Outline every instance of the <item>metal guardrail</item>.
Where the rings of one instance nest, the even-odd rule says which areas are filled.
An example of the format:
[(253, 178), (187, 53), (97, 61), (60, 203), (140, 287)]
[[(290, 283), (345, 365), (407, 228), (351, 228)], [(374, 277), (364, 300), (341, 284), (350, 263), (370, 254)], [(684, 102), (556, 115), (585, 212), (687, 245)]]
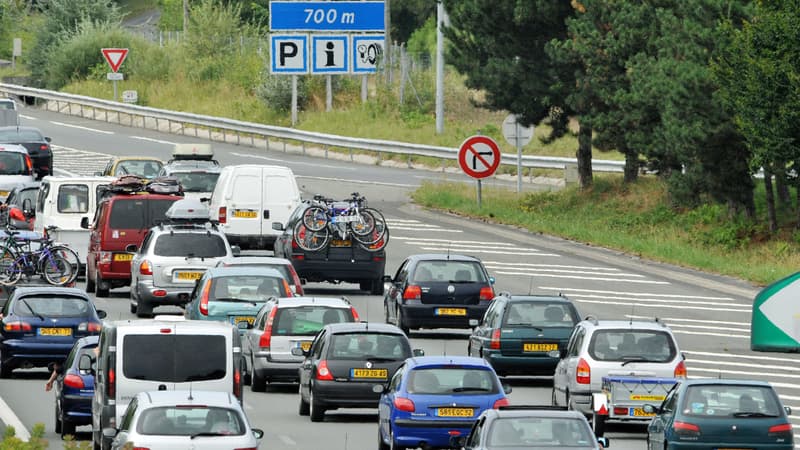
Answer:
[[(0, 83), (0, 92), (7, 95), (31, 97), (56, 103), (58, 111), (63, 113), (61, 105), (66, 104), (71, 115), (73, 104), (81, 108), (81, 116), (85, 117), (84, 108), (91, 110), (91, 119), (110, 121), (109, 111), (115, 115), (118, 123), (122, 123), (121, 115), (130, 116), (129, 124), (134, 125), (133, 117), (140, 117), (142, 126), (146, 128), (149, 118), (159, 130), (160, 121), (166, 121), (168, 129), (172, 133), (172, 124), (191, 125), (195, 127), (204, 127), (239, 136), (245, 135), (251, 138), (257, 136), (266, 139), (269, 144), (269, 138), (293, 141), (323, 146), (411, 156), (425, 156), (448, 160), (457, 160), (458, 148), (425, 145), (394, 141), (348, 137), (253, 123), (218, 117), (165, 110), (71, 94), (33, 88), (17, 85)], [(521, 164), (523, 168), (565, 169), (569, 165), (578, 164), (574, 158), (522, 155)], [(624, 161), (595, 160), (591, 161), (593, 170), (599, 172), (623, 172)], [(517, 166), (517, 154), (503, 153), (500, 164)], [(186, 126), (180, 126), (181, 133), (185, 134)], [(102, 118), (98, 118), (98, 112), (104, 113)]]

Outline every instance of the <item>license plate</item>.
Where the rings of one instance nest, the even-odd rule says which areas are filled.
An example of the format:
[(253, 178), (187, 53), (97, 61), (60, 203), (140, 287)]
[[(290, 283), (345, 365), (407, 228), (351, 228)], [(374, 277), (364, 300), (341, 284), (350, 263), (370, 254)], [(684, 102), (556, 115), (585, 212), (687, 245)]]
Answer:
[(133, 257), (133, 254), (129, 253), (115, 253), (113, 256), (113, 260), (116, 261), (124, 261), (122, 262), (132, 261)]
[(300, 343), (300, 347), (304, 352), (309, 350), (311, 346), (312, 341), (304, 341)]
[(436, 313), (438, 315), (464, 316), (466, 315), (466, 309), (460, 308), (437, 308)]
[(471, 408), (437, 408), (437, 416), (442, 417), (472, 417), (475, 411)]
[(353, 243), (349, 240), (345, 240), (333, 239), (330, 245), (333, 247), (350, 247)]
[(352, 368), (351, 371), (351, 378), (359, 378), (386, 379), (388, 376), (388, 369), (372, 369), (356, 368)]
[(344, 223), (355, 222), (359, 220), (359, 216), (335, 216), (330, 219), (331, 223)]
[(251, 325), (254, 323), (255, 317), (251, 316), (236, 316), (230, 318), (232, 325), (236, 325), (241, 322), (246, 322)]
[(523, 352), (548, 352), (553, 351), (558, 349), (558, 344), (530, 343), (523, 343)]
[(655, 415), (654, 413), (649, 413), (645, 412), (642, 408), (629, 408), (629, 416), (636, 417), (651, 417)]
[(257, 212), (255, 211), (239, 210), (234, 210), (233, 213), (233, 217), (242, 218), (256, 218), (257, 216)]
[(180, 280), (197, 280), (201, 278), (203, 274), (203, 272), (176, 272), (175, 275), (175, 279)]
[(72, 336), (72, 328), (39, 328), (39, 335), (46, 336)]
[(9, 195), (9, 191), (4, 191), (0, 190), (0, 196), (5, 197), (7, 197)]

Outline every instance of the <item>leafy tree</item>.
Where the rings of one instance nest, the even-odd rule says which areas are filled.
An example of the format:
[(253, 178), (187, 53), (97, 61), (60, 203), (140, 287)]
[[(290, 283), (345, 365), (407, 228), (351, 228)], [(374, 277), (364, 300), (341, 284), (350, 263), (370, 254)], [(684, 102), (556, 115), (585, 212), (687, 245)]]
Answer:
[(430, 0), (390, 0), (386, 2), (390, 8), (390, 35), (392, 40), (398, 42), (403, 43), (408, 42), (414, 32), (422, 27), (431, 17), (435, 21), (437, 2)]
[(262, 27), (268, 27), (269, 21), (269, 0), (223, 0), (222, 3), (227, 6), (232, 7), (238, 11), (240, 19), (245, 23), (261, 28)]

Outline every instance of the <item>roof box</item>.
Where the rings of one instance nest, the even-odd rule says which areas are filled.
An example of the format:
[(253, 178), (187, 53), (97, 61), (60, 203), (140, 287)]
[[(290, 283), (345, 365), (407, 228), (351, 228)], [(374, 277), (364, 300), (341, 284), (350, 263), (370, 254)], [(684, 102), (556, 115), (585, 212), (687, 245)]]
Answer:
[(172, 155), (173, 160), (213, 160), (213, 152), (210, 144), (175, 144), (175, 145)]
[(177, 222), (191, 222), (200, 223), (209, 221), (209, 211), (206, 205), (201, 202), (200, 200), (191, 198), (184, 198), (173, 203), (166, 212), (165, 215), (170, 221)]

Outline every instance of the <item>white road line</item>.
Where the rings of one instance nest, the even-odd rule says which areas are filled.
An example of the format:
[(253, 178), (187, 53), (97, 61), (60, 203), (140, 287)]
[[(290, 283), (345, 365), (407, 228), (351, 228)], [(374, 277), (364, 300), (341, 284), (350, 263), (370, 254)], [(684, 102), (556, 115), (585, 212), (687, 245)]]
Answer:
[(52, 145), (53, 148), (58, 149), (62, 149), (66, 150), (85, 154), (90, 155), (98, 155), (106, 157), (110, 157), (113, 155), (97, 152), (88, 151), (74, 148), (62, 146), (63, 145)]
[[(680, 299), (660, 298), (635, 298), (623, 296), (598, 295), (578, 294), (570, 294), (570, 297), (581, 298), (590, 298), (605, 299), (620, 300), (643, 301), (654, 301), (668, 303), (692, 305), (699, 303), (697, 302)], [(702, 305), (712, 305), (726, 307), (734, 306), (744, 308), (746, 305), (720, 302), (703, 301)], [(750, 312), (749, 306), (745, 311)]]
[(424, 227), (400, 226), (388, 224), (392, 230), (416, 231), (435, 232), (462, 233), (462, 230), (456, 230), (441, 228), (428, 228)]
[(66, 177), (74, 177), (79, 176), (76, 174), (63, 169), (58, 168), (54, 168), (53, 171), (61, 176)]
[[(414, 188), (419, 187), (415, 185), (395, 183), (391, 183), (371, 181), (357, 180), (340, 178), (324, 177), (315, 177), (311, 176), (295, 175), (295, 178), (299, 178), (312, 179), (326, 181), (346, 182), (350, 183), (389, 186), (409, 188)], [(321, 165), (315, 164), (311, 164), (312, 166), (317, 167), (322, 167)]]
[[(687, 366), (691, 369), (693, 363), (709, 364), (717, 366), (730, 366), (754, 368), (762, 368), (766, 370), (773, 369), (773, 370), (794, 371), (800, 371), (800, 368), (776, 365), (769, 365), (749, 363), (738, 361), (719, 361), (700, 359), (687, 359)], [(782, 376), (798, 376), (796, 375), (786, 374)]]
[(135, 139), (147, 141), (159, 143), (167, 145), (175, 145), (178, 143), (168, 141), (150, 138), (146, 137), (138, 136), (129, 136), (133, 139)]
[(727, 353), (703, 352), (698, 351), (684, 350), (685, 353), (694, 355), (707, 356), (718, 358), (720, 357), (735, 358), (741, 358), (745, 357), (749, 359), (756, 360), (766, 361), (785, 362), (794, 364), (798, 364), (800, 360), (796, 359), (789, 358), (783, 357), (763, 356), (759, 355), (734, 355)]
[(4, 400), (0, 396), (0, 420), (7, 426), (12, 426), (14, 429), (17, 437), (24, 441), (28, 441), (30, 438), (30, 434), (24, 425)]
[[(717, 374), (725, 373), (726, 374), (733, 374), (744, 378), (748, 378), (756, 376), (765, 377), (770, 377), (789, 378), (796, 379), (799, 377), (797, 375), (787, 374), (778, 374), (766, 372), (760, 372), (740, 371), (730, 370), (710, 369), (696, 368), (690, 368), (694, 372), (701, 372)], [(794, 388), (798, 388), (798, 385), (794, 385), (793, 384)], [(773, 385), (775, 383), (769, 382)]]
[[(693, 319), (677, 318), (663, 318), (663, 317), (659, 319), (665, 322), (669, 322), (671, 324), (675, 322), (702, 323), (709, 323), (708, 320)], [(716, 324), (733, 325), (737, 325), (742, 326), (747, 328), (749, 332), (750, 322), (738, 322), (722, 321), (714, 320), (710, 323)], [(640, 319), (653, 319), (649, 316), (626, 315), (625, 318)]]
[(286, 435), (279, 434), (278, 437), (284, 444), (291, 446), (295, 446), (297, 445), (295, 441), (288, 436)]
[[(279, 162), (283, 164), (287, 164), (287, 161), (284, 159), (274, 158), (258, 155), (242, 153), (234, 152), (229, 153), (235, 156), (251, 158), (275, 162)], [(359, 170), (356, 168), (330, 165), (326, 165), (317, 163), (301, 162), (292, 162), (292, 164), (314, 166), (312, 167), (330, 168), (340, 170), (350, 170), (348, 171)]]
[[(499, 271), (495, 271), (495, 273), (506, 275), (517, 275), (543, 277), (569, 279), (579, 279), (597, 281), (604, 281), (629, 283), (648, 284), (667, 285), (671, 283), (665, 281), (624, 279), (617, 278), (597, 277), (562, 275), (544, 273), (530, 272), (519, 272)], [(590, 303), (604, 303), (600, 301), (596, 302), (586, 301)], [(616, 303), (619, 304), (629, 304), (627, 303)], [(558, 255), (549, 255), (552, 256), (560, 256)], [(614, 275), (612, 274), (603, 274), (606, 275)], [(574, 298), (571, 295), (570, 298)]]
[[(660, 308), (667, 309), (690, 310), (717, 311), (738, 312), (750, 314), (750, 310), (742, 310), (727, 308), (681, 305), (645, 303), (618, 302), (605, 300), (586, 300), (577, 298), (572, 296), (568, 296), (571, 300), (583, 303), (603, 305), (610, 305), (633, 306), (647, 308)], [(615, 281), (637, 283), (646, 283), (645, 281), (631, 280), (605, 280), (608, 281)], [(584, 277), (574, 277), (581, 279), (591, 279)], [(684, 332), (684, 334), (695, 334), (690, 332)]]
[(488, 267), (489, 265), (495, 266), (508, 265), (514, 267), (522, 268), (533, 267), (550, 268), (573, 269), (583, 269), (601, 271), (606, 271), (619, 272), (620, 269), (616, 268), (608, 267), (584, 266), (561, 265), (549, 264), (518, 263), (507, 263), (492, 261), (484, 261), (484, 265)]
[(673, 329), (673, 332), (677, 334), (695, 335), (700, 336), (710, 336), (731, 338), (744, 339), (750, 339), (749, 334), (745, 335), (741, 335), (721, 333), (701, 332), (697, 332), (682, 330)]
[[(509, 250), (526, 251), (537, 253), (542, 253), (542, 250), (530, 247), (517, 247), (511, 248), (503, 246), (487, 244), (483, 245), (471, 244), (462, 244), (457, 241), (452, 241), (446, 244), (444, 243), (440, 244), (426, 243), (418, 243), (418, 245), (430, 245), (448, 247), (452, 249), (486, 249), (503, 250), (504, 252)], [(497, 267), (503, 269), (513, 268), (511, 267), (502, 267), (495, 265)], [(485, 261), (483, 265), (490, 266)], [(524, 269), (524, 267), (512, 267), (516, 268)]]
[(37, 118), (30, 116), (20, 114), (19, 117), (23, 118), (27, 120), (38, 120)]
[[(586, 274), (623, 277), (638, 278), (646, 278), (645, 275), (619, 272), (610, 273), (606, 271), (596, 271), (591, 268), (587, 268), (582, 270), (570, 269), (536, 269), (520, 268), (531, 274), (559, 273), (578, 274)], [(491, 266), (493, 265), (485, 265), (488, 269), (507, 270), (510, 268)], [(602, 298), (607, 298), (609, 297), (595, 296)]]
[[(481, 253), (492, 254), (509, 255), (532, 256), (546, 256), (559, 257), (561, 256), (556, 254), (542, 253), (538, 252), (535, 250), (530, 251), (516, 252), (508, 250), (500, 250), (496, 251), (488, 250), (482, 250), (475, 248), (465, 247), (467, 248), (457, 248), (454, 250), (467, 250), (472, 253)], [(453, 247), (443, 246), (420, 247), (424, 250), (439, 251), (444, 252), (449, 250), (453, 250)]]
[[(677, 323), (670, 322), (669, 326), (674, 329), (703, 329), (723, 331), (742, 332), (749, 337), (749, 328), (745, 329), (743, 328), (725, 327), (711, 326), (707, 324), (705, 325), (688, 325)], [(717, 323), (713, 321), (709, 323)]]
[(586, 292), (606, 294), (637, 296), (658, 297), (683, 298), (691, 299), (714, 300), (733, 300), (731, 297), (720, 297), (698, 296), (688, 295), (666, 294), (631, 292), (608, 291), (604, 290), (594, 290), (558, 287), (551, 287), (541, 286), (540, 289), (555, 290), (565, 292), (567, 291), (572, 292)]
[(95, 129), (76, 125), (63, 123), (59, 122), (51, 121), (51, 123), (56, 125), (73, 128), (79, 129), (87, 131), (110, 135), (115, 133), (114, 132)]
[(444, 240), (440, 238), (423, 238), (399, 236), (391, 236), (391, 239), (406, 240), (418, 242), (425, 242), (446, 244), (450, 243), (471, 244), (476, 244), (480, 246), (489, 245), (487, 244), (502, 246), (506, 246), (513, 249), (517, 247), (516, 245), (504, 242), (488, 241), (459, 240)]
[(390, 223), (422, 223), (424, 222), (418, 220), (412, 219), (405, 219), (391, 218), (387, 218), (387, 222)]

